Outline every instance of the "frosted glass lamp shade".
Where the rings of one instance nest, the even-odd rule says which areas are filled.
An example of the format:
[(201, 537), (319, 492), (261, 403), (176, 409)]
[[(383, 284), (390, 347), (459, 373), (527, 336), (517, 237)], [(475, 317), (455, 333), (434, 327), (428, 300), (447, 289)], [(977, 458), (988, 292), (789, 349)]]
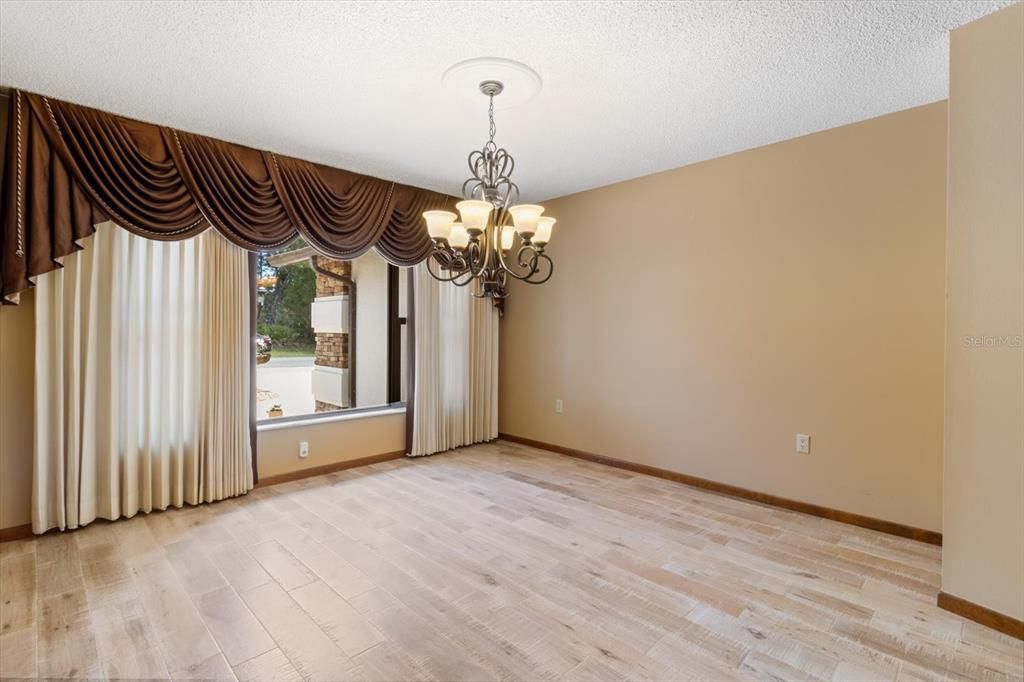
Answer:
[(462, 223), (469, 234), (474, 236), (480, 234), (486, 229), (493, 206), (490, 202), (479, 200), (465, 200), (456, 204), (456, 208), (461, 216)]
[(457, 218), (457, 214), (447, 211), (432, 210), (424, 212), (423, 216), (426, 222), (429, 236), (433, 239), (447, 239), (452, 226)]
[(501, 228), (501, 250), (508, 252), (512, 247), (514, 242), (515, 230), (512, 225), (506, 225)]
[(468, 246), (470, 239), (469, 233), (462, 223), (456, 222), (452, 224), (448, 237), (448, 242), (451, 247), (460, 251), (464, 249)]
[(539, 205), (516, 205), (508, 209), (513, 218), (516, 232), (525, 237), (530, 237), (536, 233), (539, 219), (545, 208)]
[(539, 245), (545, 245), (550, 241), (554, 223), (555, 225), (556, 219), (552, 217), (541, 216), (538, 221), (537, 230), (532, 239), (532, 243)]

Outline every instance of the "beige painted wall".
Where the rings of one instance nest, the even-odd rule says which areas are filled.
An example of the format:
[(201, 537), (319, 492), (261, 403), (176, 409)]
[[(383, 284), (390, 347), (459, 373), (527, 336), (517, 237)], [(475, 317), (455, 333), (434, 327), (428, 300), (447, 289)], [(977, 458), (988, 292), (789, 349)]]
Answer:
[[(551, 249), (557, 265), (553, 280), (542, 286), (514, 285), (501, 329), (500, 427), (503, 432), (716, 480), (760, 491), (933, 530), (941, 529), (946, 104), (942, 102), (547, 202), (550, 213), (559, 219)], [(811, 434), (811, 454), (795, 454), (795, 434)], [(564, 399), (564, 414), (554, 414), (555, 399)]]
[(20, 306), (0, 306), (0, 421), (0, 529), (31, 523), (30, 507), (32, 479), (34, 375), (34, 297), (32, 291), (22, 294)]
[[(352, 415), (339, 420), (282, 427), (276, 426), (271, 430), (261, 430), (258, 434), (258, 462), (259, 476), (263, 478), (370, 456), (401, 451), (405, 449), (405, 414), (403, 409), (395, 413), (376, 415)], [(301, 440), (309, 441), (310, 453), (306, 459), (298, 458), (298, 445)]]
[(1018, 4), (953, 31), (951, 38), (951, 63), (947, 261), (946, 440), (945, 444), (943, 590), (1024, 621), (1024, 5)]

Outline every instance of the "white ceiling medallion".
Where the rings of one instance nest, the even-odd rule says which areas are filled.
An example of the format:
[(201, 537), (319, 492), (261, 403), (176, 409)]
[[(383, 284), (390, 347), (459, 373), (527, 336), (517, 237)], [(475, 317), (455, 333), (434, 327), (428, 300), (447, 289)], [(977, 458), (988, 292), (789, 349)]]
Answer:
[(471, 97), (474, 101), (478, 101), (480, 84), (485, 81), (496, 81), (502, 83), (503, 87), (501, 99), (495, 101), (495, 108), (502, 109), (519, 106), (527, 103), (536, 97), (542, 89), (542, 81), (538, 73), (525, 64), (513, 60), (495, 57), (482, 57), (461, 61), (448, 68), (442, 76), (442, 82), (446, 90), (460, 97)]

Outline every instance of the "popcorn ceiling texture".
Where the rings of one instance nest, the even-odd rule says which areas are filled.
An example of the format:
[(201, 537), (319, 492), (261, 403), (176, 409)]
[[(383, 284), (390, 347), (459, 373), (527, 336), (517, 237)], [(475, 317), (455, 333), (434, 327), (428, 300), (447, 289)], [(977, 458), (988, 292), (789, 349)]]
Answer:
[(110, 2), (64, 3), (6, 0), (0, 4), (0, 82), (141, 119), (425, 187), (456, 193), (466, 172), (465, 155), (487, 139), (486, 102), (446, 96), (439, 78), (456, 61), (479, 56), (499, 56), (523, 61), (537, 70), (545, 82), (540, 96), (526, 106), (498, 112), (498, 141), (514, 154), (524, 200), (540, 200), (632, 178), (943, 99), (948, 93), (948, 30), (1010, 4), (1009, 0), (950, 2), (416, 2), (360, 3)]

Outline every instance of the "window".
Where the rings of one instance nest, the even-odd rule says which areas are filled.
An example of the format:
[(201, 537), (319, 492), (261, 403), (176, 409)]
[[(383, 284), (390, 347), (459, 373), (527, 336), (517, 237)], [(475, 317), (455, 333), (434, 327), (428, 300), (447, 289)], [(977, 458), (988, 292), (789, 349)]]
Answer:
[(320, 256), (300, 238), (279, 251), (259, 254), (257, 272), (257, 353), (256, 386), (257, 415), (259, 420), (286, 419), (341, 411), (385, 406), (405, 402), (405, 372), (407, 272), (389, 264), (372, 251), (348, 262)]

